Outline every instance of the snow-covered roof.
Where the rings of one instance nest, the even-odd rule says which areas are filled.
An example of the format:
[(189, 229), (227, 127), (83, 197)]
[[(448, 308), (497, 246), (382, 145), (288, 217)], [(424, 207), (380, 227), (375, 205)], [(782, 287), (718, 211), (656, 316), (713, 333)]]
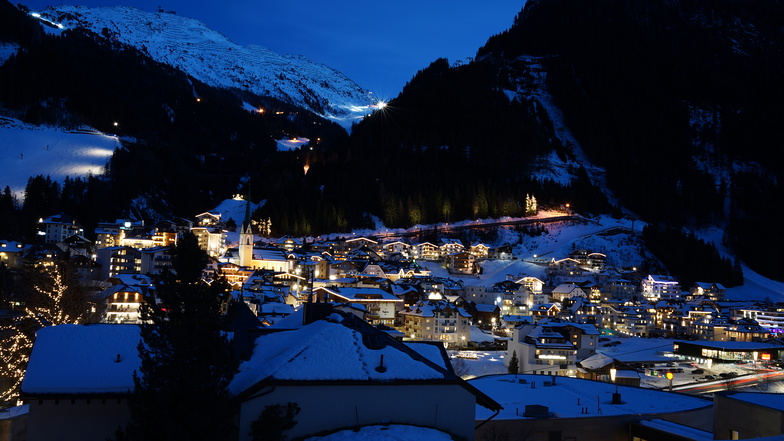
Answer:
[(712, 433), (690, 427), (672, 422), (658, 419), (640, 421), (639, 424), (672, 434), (681, 436), (686, 439), (690, 439), (694, 441), (707, 441), (715, 439)]
[(573, 327), (582, 330), (584, 334), (589, 335), (599, 335), (600, 333), (596, 326), (591, 324), (584, 324), (572, 322), (564, 321), (553, 321), (546, 317), (537, 322), (552, 328), (565, 327)]
[(444, 311), (451, 312), (453, 311), (462, 317), (468, 318), (472, 316), (462, 308), (457, 308), (452, 304), (445, 301), (430, 300), (420, 302), (415, 305), (400, 312), (401, 315), (406, 315), (426, 317), (434, 317), (436, 312), (440, 312)]
[(557, 286), (557, 287), (553, 289), (552, 293), (556, 294), (557, 293), (563, 293), (568, 294), (575, 290), (576, 289), (580, 289), (578, 285), (572, 284), (562, 284)]
[(138, 286), (151, 285), (152, 281), (151, 277), (145, 275), (137, 274), (117, 274), (108, 278), (107, 281), (118, 282), (125, 285), (132, 286)]
[(258, 337), (251, 359), (241, 364), (230, 386), (230, 391), (235, 394), (241, 394), (261, 382), (310, 382), (342, 380), (347, 381), (373, 382), (398, 380), (446, 380), (451, 374), (378, 330), (371, 332), (355, 329), (354, 325), (361, 321), (332, 314), (338, 322), (320, 320), (295, 330), (272, 333)]
[(334, 296), (344, 298), (350, 301), (358, 302), (377, 301), (383, 301), (402, 302), (402, 300), (395, 296), (379, 288), (334, 287), (321, 287), (316, 289), (316, 291), (323, 290)]
[(410, 342), (405, 342), (404, 344), (443, 369), (452, 371), (451, 365), (449, 361), (445, 356), (445, 352), (440, 349), (444, 346), (438, 342), (416, 341), (412, 341)]
[(490, 333), (484, 331), (480, 329), (476, 326), (470, 325), (470, 341), (478, 343), (484, 342), (488, 342), (492, 343), (499, 338)]
[(266, 248), (253, 248), (253, 260), (276, 261), (287, 261), (287, 258), (285, 254), (282, 250), (278, 250)]
[(734, 399), (782, 411), (784, 411), (784, 395), (780, 394), (742, 392), (740, 393), (735, 393), (728, 395), (728, 397)]
[(140, 368), (137, 346), (140, 341), (140, 327), (135, 325), (77, 325), (67, 324), (43, 328), (38, 331), (22, 386), (22, 395), (35, 396), (48, 394), (61, 395), (84, 394), (123, 394), (134, 390), (133, 372)]
[(260, 305), (260, 314), (289, 314), (293, 313), (294, 309), (293, 305), (283, 303), (269, 302)]
[[(560, 418), (586, 418), (606, 416), (635, 414), (652, 414), (685, 411), (712, 406), (712, 400), (687, 395), (642, 388), (630, 387), (608, 383), (565, 377), (557, 377), (555, 383), (549, 387), (544, 384), (553, 377), (538, 375), (501, 375), (479, 377), (468, 382), (497, 401), (504, 404), (504, 408), (494, 420), (501, 420), (527, 418), (517, 414), (518, 410), (524, 409), (526, 405), (543, 405)], [(492, 412), (477, 405), (476, 420), (483, 420), (492, 416)], [(622, 399), (623, 404), (610, 404), (617, 386)], [(591, 403), (588, 414), (583, 413), (587, 403)], [(601, 414), (597, 408), (597, 400), (601, 408)]]
[(613, 358), (601, 353), (597, 353), (581, 361), (580, 362), (581, 366), (587, 369), (596, 370), (614, 362)]
[(432, 428), (393, 424), (391, 425), (364, 426), (356, 429), (347, 429), (323, 436), (309, 437), (308, 440), (313, 441), (365, 441), (369, 440), (378, 441), (394, 441), (407, 440), (430, 441), (450, 441), (454, 439), (448, 434)]
[(489, 313), (497, 312), (499, 309), (498, 305), (492, 304), (476, 304), (475, 306), (478, 312), (482, 312)]

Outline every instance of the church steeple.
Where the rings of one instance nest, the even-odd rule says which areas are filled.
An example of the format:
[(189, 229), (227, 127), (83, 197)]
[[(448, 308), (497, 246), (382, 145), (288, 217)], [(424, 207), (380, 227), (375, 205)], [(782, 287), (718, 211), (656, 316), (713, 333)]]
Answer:
[(246, 202), (246, 211), (245, 218), (241, 226), (239, 244), (239, 265), (243, 267), (249, 267), (252, 265), (253, 253), (253, 234), (251, 226), (251, 218), (250, 195), (249, 190)]

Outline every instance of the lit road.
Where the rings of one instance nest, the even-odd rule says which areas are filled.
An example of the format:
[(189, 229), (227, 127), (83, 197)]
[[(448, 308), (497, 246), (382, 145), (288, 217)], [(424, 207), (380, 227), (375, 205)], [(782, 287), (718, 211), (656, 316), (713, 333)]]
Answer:
[(510, 226), (564, 221), (593, 222), (580, 216), (568, 215), (562, 216), (558, 216), (538, 218), (516, 219), (512, 220), (489, 222), (462, 222), (457, 225), (451, 225), (447, 224), (430, 226), (430, 227), (410, 229), (406, 231), (390, 231), (386, 232), (382, 231), (373, 234), (374, 237), (404, 237), (417, 236), (426, 233), (435, 233), (454, 232), (466, 230), (491, 229), (501, 226)]
[(683, 393), (694, 394), (707, 394), (721, 391), (748, 387), (768, 382), (780, 381), (784, 380), (784, 371), (764, 371), (759, 373), (696, 384), (674, 386), (672, 390)]

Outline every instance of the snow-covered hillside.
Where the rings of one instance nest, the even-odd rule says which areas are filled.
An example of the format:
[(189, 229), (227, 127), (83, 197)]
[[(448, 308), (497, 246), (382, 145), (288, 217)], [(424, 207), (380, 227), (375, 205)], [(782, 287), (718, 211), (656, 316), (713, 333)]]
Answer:
[(59, 128), (26, 124), (18, 120), (0, 116), (0, 163), (2, 167), (0, 174), (0, 190), (8, 186), (20, 199), (29, 178), (38, 175), (48, 176), (59, 183), (67, 176), (74, 178), (103, 174), (105, 166), (116, 148), (121, 146), (120, 141), (117, 137), (93, 130), (69, 131)]
[[(440, 262), (419, 261), (436, 276), (461, 280), (467, 286), (489, 286), (506, 280), (508, 276), (528, 275), (545, 279), (545, 264), (553, 258), (557, 260), (566, 258), (571, 251), (578, 249), (587, 249), (607, 255), (607, 265), (618, 268), (627, 268), (639, 266), (644, 262), (641, 253), (643, 245), (640, 235), (645, 223), (640, 221), (633, 222), (627, 218), (618, 219), (603, 215), (591, 219), (587, 222), (576, 222), (566, 221), (543, 224), (547, 234), (533, 237), (509, 227), (499, 227), (494, 241), (485, 245), (494, 246), (512, 245), (514, 258), (510, 260), (488, 260), (481, 263), (482, 275), (463, 276), (450, 274)], [(784, 302), (784, 284), (761, 276), (743, 265), (744, 285), (727, 289), (726, 296), (728, 300), (771, 300), (775, 302)], [(388, 229), (382, 226), (375, 230), (355, 230), (352, 234), (356, 236), (377, 236), (431, 229), (436, 225), (418, 225), (408, 229)], [(449, 223), (454, 227), (480, 223), (498, 222), (497, 218)], [(536, 217), (544, 218), (565, 214), (553, 211), (540, 211)], [(716, 244), (722, 250), (720, 241), (704, 232), (703, 239)], [(320, 236), (334, 239), (342, 234)], [(515, 220), (519, 219), (505, 217), (500, 220)], [(439, 228), (444, 228), (445, 224), (439, 224)]]
[(61, 5), (48, 8), (35, 14), (45, 20), (62, 25), (64, 29), (82, 27), (103, 36), (135, 47), (158, 61), (172, 66), (212, 86), (247, 90), (262, 96), (270, 96), (295, 105), (307, 108), (346, 127), (369, 112), (373, 103), (370, 94), (340, 72), (297, 55), (280, 55), (260, 46), (239, 46), (198, 20), (161, 12), (152, 13), (129, 7), (114, 7), (92, 8), (80, 6)]

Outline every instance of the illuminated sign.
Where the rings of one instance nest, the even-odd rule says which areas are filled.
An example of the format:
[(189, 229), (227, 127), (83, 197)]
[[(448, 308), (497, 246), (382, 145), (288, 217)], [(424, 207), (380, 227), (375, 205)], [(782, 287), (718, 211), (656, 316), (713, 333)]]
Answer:
[(550, 355), (544, 354), (546, 355), (541, 355), (537, 358), (544, 359), (552, 359), (565, 360), (566, 358), (566, 356), (558, 355)]
[(771, 360), (771, 354), (767, 353), (762, 353), (761, 355), (761, 359), (764, 360)]

